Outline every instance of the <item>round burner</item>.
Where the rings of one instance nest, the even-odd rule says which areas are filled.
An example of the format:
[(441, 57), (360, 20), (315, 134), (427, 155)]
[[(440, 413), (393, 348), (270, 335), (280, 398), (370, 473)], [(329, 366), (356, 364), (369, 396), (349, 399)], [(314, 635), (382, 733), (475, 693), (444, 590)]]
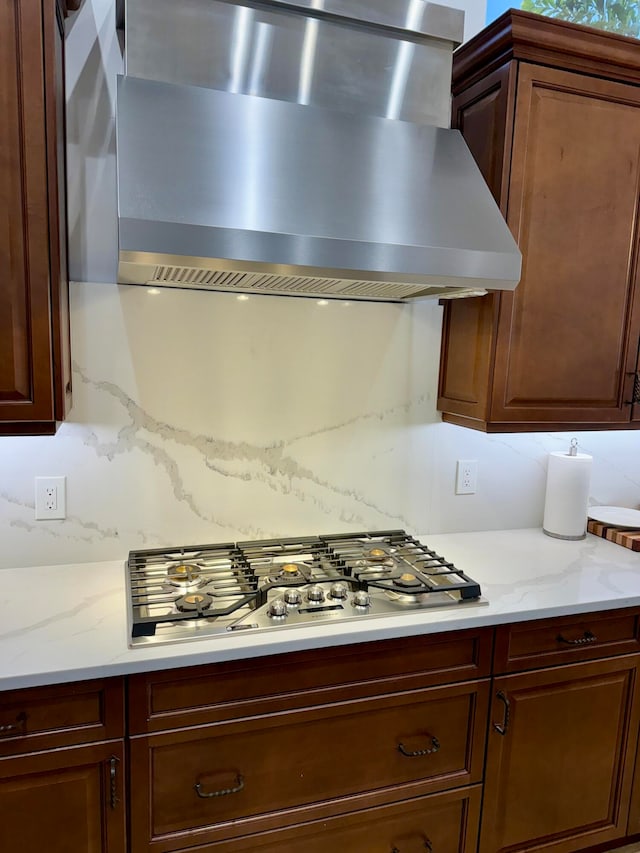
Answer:
[(422, 582), (411, 573), (403, 573), (396, 581), (396, 585), (403, 587), (422, 587)]
[(199, 579), (201, 573), (199, 567), (193, 564), (188, 564), (185, 563), (172, 566), (169, 570), (167, 576), (168, 581), (173, 585), (180, 587), (188, 587), (194, 585)]
[(364, 554), (365, 558), (374, 562), (381, 562), (385, 560), (388, 556), (387, 552), (381, 548), (374, 547), (365, 551)]
[(197, 592), (187, 594), (176, 600), (175, 604), (178, 609), (184, 612), (199, 612), (208, 609), (213, 601), (213, 597), (206, 593)]
[(274, 582), (281, 580), (293, 582), (302, 580), (304, 576), (302, 572), (303, 565), (298, 563), (290, 562), (281, 565), (277, 564), (271, 567), (269, 574), (269, 581)]

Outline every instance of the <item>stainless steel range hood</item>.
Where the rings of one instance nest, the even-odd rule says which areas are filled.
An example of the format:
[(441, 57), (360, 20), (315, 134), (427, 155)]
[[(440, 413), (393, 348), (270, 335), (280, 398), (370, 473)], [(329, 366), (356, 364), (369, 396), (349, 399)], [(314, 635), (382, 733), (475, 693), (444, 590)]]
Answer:
[[(520, 253), (459, 132), (434, 125), (447, 123), (453, 24), (450, 11), (419, 0), (367, 0), (315, 0), (238, 5), (217, 0), (127, 0), (127, 75), (119, 80), (117, 110), (120, 283), (392, 301), (425, 296), (467, 295), (488, 289), (514, 289), (520, 276)], [(334, 80), (336, 55), (358, 60)], [(211, 62), (212, 38), (220, 41), (217, 61)], [(432, 32), (420, 31), (427, 21)]]

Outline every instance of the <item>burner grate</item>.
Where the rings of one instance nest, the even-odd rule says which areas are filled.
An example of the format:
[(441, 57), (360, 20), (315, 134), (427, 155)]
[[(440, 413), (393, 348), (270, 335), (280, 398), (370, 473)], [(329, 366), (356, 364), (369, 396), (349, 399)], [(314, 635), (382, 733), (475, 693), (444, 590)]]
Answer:
[[(315, 618), (345, 619), (403, 611), (400, 605), (420, 607), (478, 601), (481, 587), (453, 564), (401, 530), (253, 541), (132, 551), (126, 564), (133, 638), (171, 638), (175, 632), (185, 639), (191, 630), (199, 635), (230, 630), (273, 628), (286, 623), (274, 621), (274, 600), (279, 599), (278, 608), (299, 622)], [(359, 610), (353, 597), (357, 593), (373, 603)]]

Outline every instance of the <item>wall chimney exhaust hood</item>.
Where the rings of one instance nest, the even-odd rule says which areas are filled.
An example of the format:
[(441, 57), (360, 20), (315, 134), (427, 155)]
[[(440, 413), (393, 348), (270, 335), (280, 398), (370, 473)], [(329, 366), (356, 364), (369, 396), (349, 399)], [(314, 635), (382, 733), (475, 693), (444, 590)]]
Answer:
[(118, 81), (117, 129), (120, 283), (369, 300), (401, 301), (412, 298), (472, 295), (490, 289), (513, 289), (519, 281), (521, 258), (517, 247), (459, 131), (448, 129), (451, 54), (461, 31), (460, 13), (419, 0), (310, 0), (231, 3), (220, 0), (126, 0), (126, 75)]

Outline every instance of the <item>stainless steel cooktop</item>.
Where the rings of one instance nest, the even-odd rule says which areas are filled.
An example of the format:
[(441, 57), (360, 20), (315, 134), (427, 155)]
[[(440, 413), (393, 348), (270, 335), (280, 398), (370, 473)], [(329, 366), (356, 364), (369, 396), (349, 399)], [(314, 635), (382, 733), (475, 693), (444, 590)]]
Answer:
[(461, 606), (482, 603), (480, 585), (441, 556), (402, 530), (386, 531), (132, 551), (126, 564), (130, 612), (131, 646), (188, 640), (200, 637), (225, 636), (235, 632), (261, 632), (322, 622), (341, 623), (435, 607)]

